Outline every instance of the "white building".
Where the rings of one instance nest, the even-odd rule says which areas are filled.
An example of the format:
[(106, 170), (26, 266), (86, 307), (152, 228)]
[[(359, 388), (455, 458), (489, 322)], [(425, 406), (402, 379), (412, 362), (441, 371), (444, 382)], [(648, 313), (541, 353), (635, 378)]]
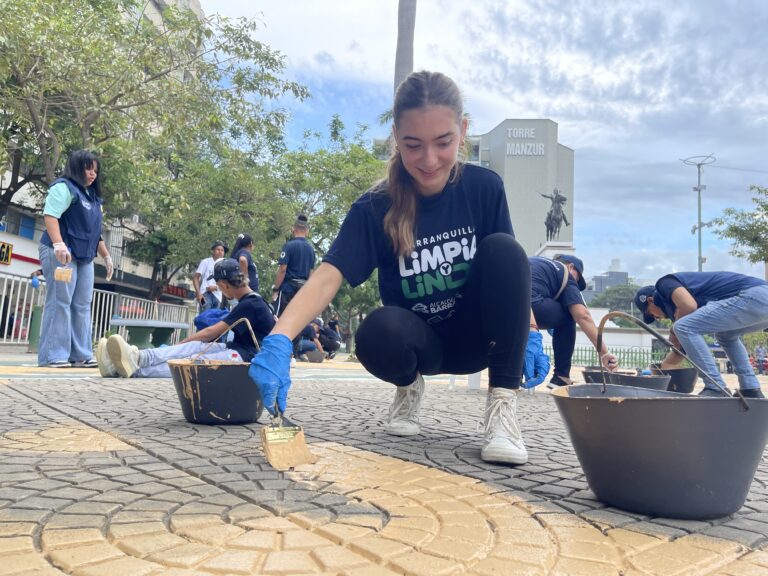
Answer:
[(548, 119), (506, 119), (486, 134), (473, 136), (469, 138), (471, 148), (468, 160), (489, 168), (499, 174), (504, 181), (512, 222), (516, 237), (528, 254), (550, 256), (556, 253), (573, 253), (574, 151), (558, 142), (558, 124)]

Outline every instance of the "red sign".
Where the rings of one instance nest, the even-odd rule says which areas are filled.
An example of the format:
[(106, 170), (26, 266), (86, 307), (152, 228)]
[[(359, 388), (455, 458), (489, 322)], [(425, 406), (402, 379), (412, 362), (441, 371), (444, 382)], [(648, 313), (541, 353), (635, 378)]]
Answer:
[(184, 298), (189, 298), (189, 293), (190, 291), (185, 288), (180, 287), (171, 285), (166, 285), (163, 292), (177, 297)]

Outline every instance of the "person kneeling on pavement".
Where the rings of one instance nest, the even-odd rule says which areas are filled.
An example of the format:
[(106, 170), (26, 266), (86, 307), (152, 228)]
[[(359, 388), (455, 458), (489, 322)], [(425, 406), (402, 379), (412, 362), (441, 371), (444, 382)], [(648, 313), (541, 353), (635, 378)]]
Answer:
[(259, 342), (271, 331), (275, 324), (275, 317), (262, 297), (250, 289), (237, 261), (231, 258), (221, 260), (214, 266), (214, 278), (218, 287), (227, 299), (238, 299), (238, 304), (224, 319), (211, 326), (197, 332), (177, 345), (143, 350), (129, 344), (119, 335), (102, 338), (97, 347), (97, 359), (102, 377), (117, 376), (126, 378), (135, 377), (171, 377), (167, 362), (172, 359), (183, 359), (193, 357), (208, 360), (229, 360), (239, 362), (250, 362), (257, 352), (252, 336), (245, 322), (239, 324), (232, 329), (234, 336), (230, 343), (214, 342), (231, 328), (240, 318), (247, 318)]

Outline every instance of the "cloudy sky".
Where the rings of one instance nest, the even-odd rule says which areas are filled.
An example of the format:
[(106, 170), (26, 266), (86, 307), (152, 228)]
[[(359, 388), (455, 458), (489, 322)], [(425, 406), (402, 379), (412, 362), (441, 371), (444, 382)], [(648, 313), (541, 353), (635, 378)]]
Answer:
[[(575, 0), (418, 0), (415, 40), (415, 69), (439, 70), (454, 78), (463, 90), (475, 133), (486, 133), (506, 118), (549, 118), (559, 124), (559, 142), (575, 150), (574, 245), (589, 275), (606, 271), (612, 258), (621, 258), (621, 268), (635, 278), (651, 280), (672, 270), (696, 270), (697, 241), (691, 230), (697, 221), (696, 168), (684, 165), (679, 159), (713, 153), (718, 161), (703, 172), (702, 222), (718, 217), (725, 207), (751, 208), (750, 184), (768, 185), (768, 3), (764, 0), (593, 1)], [(205, 13), (256, 18), (262, 23), (260, 39), (286, 56), (287, 76), (308, 85), (314, 97), (303, 104), (288, 103), (294, 117), (289, 131), (295, 143), (304, 128), (322, 128), (337, 111), (348, 126), (368, 124), (371, 136), (385, 136), (387, 129), (378, 125), (377, 116), (391, 105), (397, 18), (397, 0), (201, 0)], [(764, 268), (730, 256), (728, 243), (718, 239), (708, 227), (703, 230), (704, 270), (725, 269), (763, 276)]]

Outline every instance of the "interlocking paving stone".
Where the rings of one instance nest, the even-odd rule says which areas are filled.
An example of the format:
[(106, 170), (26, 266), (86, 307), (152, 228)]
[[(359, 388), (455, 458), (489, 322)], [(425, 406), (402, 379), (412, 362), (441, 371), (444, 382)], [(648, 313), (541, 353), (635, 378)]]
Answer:
[[(512, 565), (518, 574), (665, 574), (661, 568), (697, 573), (745, 574), (768, 563), (752, 549), (767, 542), (768, 521), (766, 461), (761, 462), (745, 507), (732, 517), (704, 522), (655, 519), (606, 507), (592, 495), (548, 394), (520, 395), (519, 413), (530, 454), (530, 464), (516, 468), (486, 464), (479, 459), (480, 436), (475, 429), (486, 397), (458, 388), (425, 397), (422, 435), (394, 440), (382, 432), (380, 420), (392, 396), (391, 386), (367, 382), (297, 381), (292, 392), (292, 418), (305, 425), (311, 448), (321, 456), (319, 463), (283, 473), (270, 469), (260, 452), (259, 425), (199, 427), (182, 421), (175, 393), (166, 380), (19, 381), (0, 387), (0, 426), (0, 457), (9, 464), (0, 471), (0, 568), (10, 559), (56, 574), (55, 565), (72, 574), (268, 574), (335, 573), (355, 576), (394, 574), (508, 574)], [(345, 407), (344, 420), (335, 412), (340, 401)], [(328, 387), (333, 386), (333, 402), (328, 401)]]

